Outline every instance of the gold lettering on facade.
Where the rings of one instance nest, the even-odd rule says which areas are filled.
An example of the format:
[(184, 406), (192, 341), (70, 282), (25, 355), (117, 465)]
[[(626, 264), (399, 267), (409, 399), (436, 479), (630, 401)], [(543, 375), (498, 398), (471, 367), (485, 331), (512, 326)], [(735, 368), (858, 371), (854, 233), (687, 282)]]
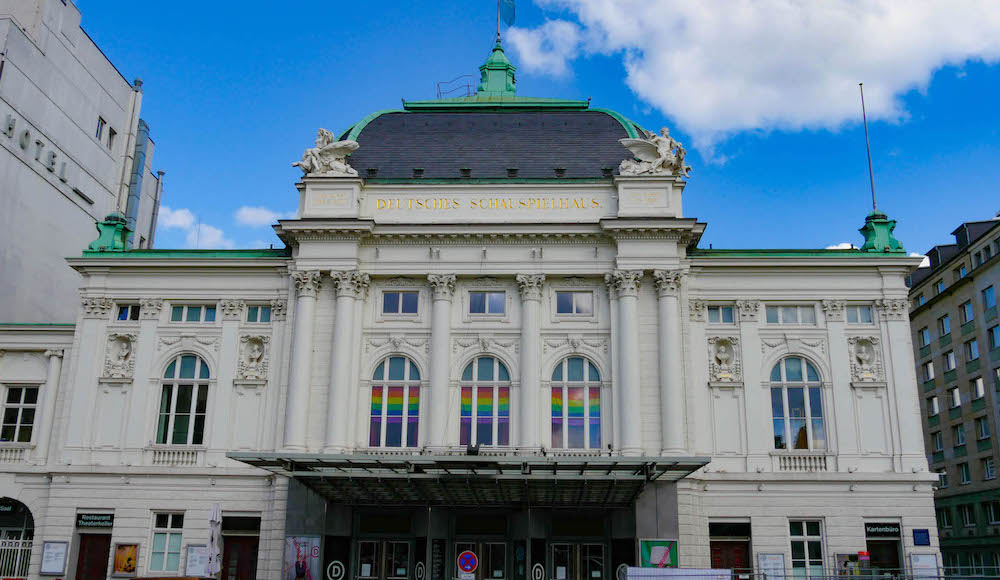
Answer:
[[(519, 211), (528, 210), (542, 211), (547, 210), (569, 210), (598, 209), (602, 207), (600, 200), (596, 198), (573, 198), (569, 197), (549, 198), (533, 198), (490, 197), (468, 200), (468, 208), (475, 210), (500, 211), (505, 210)], [(462, 201), (454, 198), (375, 198), (375, 211), (386, 211), (403, 209), (410, 210), (421, 210), (444, 211), (462, 209)]]

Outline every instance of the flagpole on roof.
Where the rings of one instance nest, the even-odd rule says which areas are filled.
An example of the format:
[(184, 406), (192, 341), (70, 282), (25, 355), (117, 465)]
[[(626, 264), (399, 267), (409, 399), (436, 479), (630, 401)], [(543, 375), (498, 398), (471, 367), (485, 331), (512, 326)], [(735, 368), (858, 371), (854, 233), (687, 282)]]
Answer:
[(497, 40), (499, 40), (501, 32), (500, 28), (501, 24), (501, 0), (497, 0)]

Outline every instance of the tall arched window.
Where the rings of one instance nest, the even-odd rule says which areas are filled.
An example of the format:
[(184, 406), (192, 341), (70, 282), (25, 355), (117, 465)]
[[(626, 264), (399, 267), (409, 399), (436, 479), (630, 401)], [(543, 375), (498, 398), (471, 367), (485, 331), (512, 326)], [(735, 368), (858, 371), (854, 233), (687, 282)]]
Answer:
[(203, 443), (206, 418), (208, 391), (210, 372), (208, 364), (201, 358), (193, 354), (182, 354), (169, 363), (164, 374), (160, 401), (156, 440), (158, 444), (199, 445)]
[(418, 443), (420, 376), (417, 366), (408, 358), (401, 356), (390, 356), (381, 362), (373, 372), (372, 383), (369, 445), (373, 447), (417, 447)]
[(509, 445), (510, 385), (509, 369), (500, 361), (488, 355), (471, 361), (463, 371), (461, 387), (460, 445)]
[(821, 384), (819, 373), (809, 361), (799, 357), (787, 357), (778, 362), (773, 368), (770, 376), (774, 442), (775, 449), (802, 449), (823, 450), (827, 448)]
[(601, 431), (601, 389), (599, 372), (592, 362), (582, 357), (569, 357), (560, 362), (553, 371), (551, 383), (551, 399), (552, 417), (551, 430), (552, 448), (600, 449), (602, 444)]

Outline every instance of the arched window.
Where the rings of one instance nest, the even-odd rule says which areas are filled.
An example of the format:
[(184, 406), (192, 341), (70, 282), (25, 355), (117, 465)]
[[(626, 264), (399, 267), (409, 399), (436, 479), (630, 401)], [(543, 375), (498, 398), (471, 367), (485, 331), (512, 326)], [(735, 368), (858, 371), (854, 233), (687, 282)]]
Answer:
[(811, 363), (801, 357), (787, 357), (778, 362), (773, 368), (770, 376), (774, 442), (775, 449), (802, 449), (823, 450), (827, 448), (821, 384), (819, 373)]
[(208, 391), (210, 372), (209, 367), (203, 359), (193, 354), (182, 354), (169, 363), (164, 374), (160, 401), (156, 440), (158, 444), (199, 445), (203, 443), (206, 418)]
[(460, 445), (509, 445), (510, 416), (510, 376), (507, 367), (494, 357), (484, 356), (476, 359), (469, 363), (464, 370), (461, 381)]
[(570, 357), (560, 362), (553, 371), (551, 383), (551, 397), (552, 419), (551, 430), (552, 448), (600, 449), (602, 444), (601, 431), (601, 389), (599, 372), (592, 362), (582, 357)]
[(420, 375), (417, 366), (408, 358), (401, 356), (391, 356), (382, 361), (373, 372), (372, 383), (369, 445), (373, 447), (417, 447), (418, 441)]

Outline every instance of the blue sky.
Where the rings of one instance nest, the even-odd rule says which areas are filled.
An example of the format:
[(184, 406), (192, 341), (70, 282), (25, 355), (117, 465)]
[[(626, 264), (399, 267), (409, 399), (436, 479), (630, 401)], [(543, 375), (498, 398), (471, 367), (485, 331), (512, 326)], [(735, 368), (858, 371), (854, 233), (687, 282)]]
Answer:
[[(864, 80), (870, 107), (872, 153), (880, 208), (898, 221), (897, 236), (910, 251), (924, 252), (934, 244), (950, 242), (949, 233), (962, 221), (991, 218), (1000, 210), (1000, 106), (1000, 69), (997, 65), (1000, 14), (969, 13), (953, 35), (931, 24), (937, 15), (906, 19), (916, 30), (900, 29), (899, 18), (886, 11), (882, 28), (858, 32), (860, 39), (828, 42), (801, 22), (819, 19), (819, 32), (835, 23), (849, 29), (854, 13), (798, 15), (783, 24), (766, 11), (726, 23), (716, 14), (670, 11), (673, 0), (648, 0), (657, 11), (636, 28), (616, 10), (640, 6), (632, 0), (518, 0), (518, 29), (511, 34), (508, 55), (519, 67), (519, 95), (593, 99), (593, 105), (618, 110), (652, 131), (664, 126), (689, 146), (693, 170), (685, 195), (685, 213), (709, 224), (702, 246), (745, 248), (819, 247), (862, 240), (857, 231), (871, 206), (857, 83)], [(79, 0), (85, 29), (126, 77), (144, 79), (143, 118), (150, 124), (156, 145), (154, 168), (166, 171), (165, 205), (170, 209), (157, 235), (157, 247), (188, 247), (194, 239), (191, 218), (202, 225), (201, 246), (240, 247), (279, 245), (268, 219), (295, 211), (299, 170), (290, 166), (311, 143), (317, 127), (339, 131), (375, 110), (400, 106), (400, 99), (433, 98), (435, 83), (474, 72), (488, 55), (495, 32), (494, 0), (384, 0), (378, 3), (303, 2), (295, 9), (276, 9), (274, 2), (138, 2), (126, 4)]]

